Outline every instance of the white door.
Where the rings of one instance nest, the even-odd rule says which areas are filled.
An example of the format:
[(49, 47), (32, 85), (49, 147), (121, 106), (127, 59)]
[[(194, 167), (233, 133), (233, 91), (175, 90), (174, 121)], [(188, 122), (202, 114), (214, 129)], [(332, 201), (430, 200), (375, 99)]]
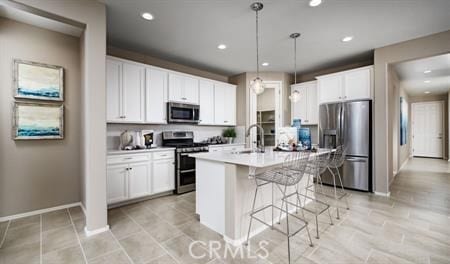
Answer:
[(167, 159), (165, 160), (156, 160), (153, 162), (152, 185), (152, 193), (159, 193), (167, 191), (174, 190), (175, 188), (174, 162), (173, 159)]
[(106, 85), (107, 107), (107, 122), (113, 122), (122, 121), (122, 116), (121, 101), (122, 96), (121, 83), (122, 63), (116, 60), (106, 59)]
[(318, 79), (318, 90), (319, 102), (320, 104), (324, 103), (341, 101), (343, 96), (343, 84), (342, 75), (334, 75), (332, 76), (322, 77)]
[(123, 164), (121, 165), (111, 165), (107, 167), (107, 200), (108, 204), (117, 202), (122, 201), (128, 199), (127, 175), (128, 175), (128, 164)]
[(226, 125), (235, 125), (236, 123), (236, 88), (233, 86), (224, 86), (225, 90), (223, 101), (225, 102), (224, 109), (223, 108), (225, 118), (224, 123)]
[(166, 114), (167, 92), (167, 72), (160, 70), (148, 68), (146, 70), (146, 122), (151, 123), (166, 123)]
[(347, 72), (344, 75), (344, 100), (368, 99), (372, 98), (371, 97), (371, 68), (365, 68)]
[(214, 99), (213, 101), (214, 95), (214, 83), (212, 82), (202, 80), (200, 81), (199, 92), (200, 115), (200, 119), (199, 124), (202, 125), (209, 125), (214, 124)]
[(307, 114), (308, 97), (307, 96), (307, 88), (303, 85), (293, 85), (291, 88), (291, 93), (297, 90), (300, 94), (300, 100), (297, 102), (291, 102), (292, 108), (292, 115), (291, 113), (292, 120), (297, 119), (301, 119), (302, 123), (304, 123), (308, 119)]
[(150, 177), (149, 178), (150, 169), (150, 165), (147, 161), (142, 163), (137, 163), (131, 164), (128, 171), (129, 173), (128, 181), (129, 189), (129, 199), (133, 198), (143, 196), (150, 194), (150, 185), (148, 181)]
[(443, 158), (443, 102), (425, 102), (423, 103), (412, 103), (412, 109), (413, 151), (413, 156)]
[(184, 83), (184, 77), (181, 75), (176, 74), (172, 73), (169, 73), (169, 85), (168, 83), (169, 89), (169, 100), (172, 101), (182, 102), (186, 101), (187, 98), (184, 97), (184, 87), (183, 89)]
[(222, 84), (215, 84), (214, 91), (214, 106), (215, 124), (221, 125), (225, 125), (226, 114), (225, 113), (225, 99), (224, 99), (226, 95), (226, 86)]
[(130, 122), (143, 122), (144, 120), (144, 67), (137, 65), (132, 64), (124, 63), (122, 72), (123, 72), (123, 101), (124, 116), (125, 116), (124, 120)]
[(184, 85), (183, 94), (184, 96), (182, 98), (186, 103), (197, 104), (199, 103), (199, 80), (191, 77), (184, 77)]
[(307, 98), (308, 102), (307, 103), (307, 116), (308, 124), (318, 124), (319, 107), (317, 99), (317, 83), (315, 82), (311, 82), (307, 87)]

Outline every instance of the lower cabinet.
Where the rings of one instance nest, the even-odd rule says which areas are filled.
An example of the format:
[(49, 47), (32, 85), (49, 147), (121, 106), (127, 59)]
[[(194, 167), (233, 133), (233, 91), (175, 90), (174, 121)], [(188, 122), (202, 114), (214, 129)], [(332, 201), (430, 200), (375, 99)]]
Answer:
[(233, 144), (231, 145), (223, 144), (221, 145), (215, 145), (209, 146), (209, 152), (213, 152), (228, 151), (228, 152), (235, 151), (240, 151), (245, 149), (245, 144)]
[[(112, 155), (108, 156), (107, 177), (107, 203), (111, 204), (125, 201), (141, 197), (173, 190), (175, 189), (174, 158), (173, 151), (166, 151), (167, 153), (163, 152), (151, 153), (145, 155), (141, 154)], [(152, 157), (155, 153), (155, 158)]]

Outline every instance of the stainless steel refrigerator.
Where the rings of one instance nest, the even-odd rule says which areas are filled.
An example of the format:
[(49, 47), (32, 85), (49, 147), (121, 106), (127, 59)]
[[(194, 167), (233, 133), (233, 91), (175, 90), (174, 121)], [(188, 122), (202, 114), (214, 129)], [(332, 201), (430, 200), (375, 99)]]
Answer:
[[(344, 163), (340, 170), (341, 175), (344, 187), (357, 190), (366, 191), (372, 191), (372, 104), (369, 99), (364, 101), (356, 101), (340, 103), (324, 104), (320, 105), (319, 116), (319, 143), (320, 147), (329, 148), (334, 148), (340, 145), (344, 145), (347, 151), (347, 155)], [(333, 184), (331, 173), (327, 172), (322, 175), (322, 181), (327, 184)]]

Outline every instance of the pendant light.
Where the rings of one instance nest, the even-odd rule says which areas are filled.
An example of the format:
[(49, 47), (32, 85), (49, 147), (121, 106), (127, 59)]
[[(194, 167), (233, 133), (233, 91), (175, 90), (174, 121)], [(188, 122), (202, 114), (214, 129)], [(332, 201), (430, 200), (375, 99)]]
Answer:
[(251, 82), (250, 86), (254, 93), (258, 95), (263, 93), (264, 91), (264, 85), (262, 80), (259, 76), (259, 35), (258, 12), (263, 9), (263, 4), (259, 2), (256, 2), (251, 5), (251, 9), (256, 12), (256, 57), (257, 75), (255, 79)]
[[(293, 33), (289, 36), (294, 40), (294, 84), (298, 83), (297, 82), (296, 78), (297, 76), (296, 66), (297, 56), (297, 46), (296, 41), (298, 37), (302, 34), (298, 33)], [(290, 101), (294, 103), (298, 102), (300, 99), (300, 92), (296, 90), (294, 90), (289, 97)]]

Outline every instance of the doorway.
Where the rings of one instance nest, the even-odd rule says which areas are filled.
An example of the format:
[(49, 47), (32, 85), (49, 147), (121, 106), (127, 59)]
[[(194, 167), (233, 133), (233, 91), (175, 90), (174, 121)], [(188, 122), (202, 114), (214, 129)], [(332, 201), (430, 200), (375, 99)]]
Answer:
[(412, 153), (414, 157), (444, 158), (444, 113), (443, 115), (444, 107), (444, 101), (435, 101), (433, 102), (428, 102), (412, 103)]

